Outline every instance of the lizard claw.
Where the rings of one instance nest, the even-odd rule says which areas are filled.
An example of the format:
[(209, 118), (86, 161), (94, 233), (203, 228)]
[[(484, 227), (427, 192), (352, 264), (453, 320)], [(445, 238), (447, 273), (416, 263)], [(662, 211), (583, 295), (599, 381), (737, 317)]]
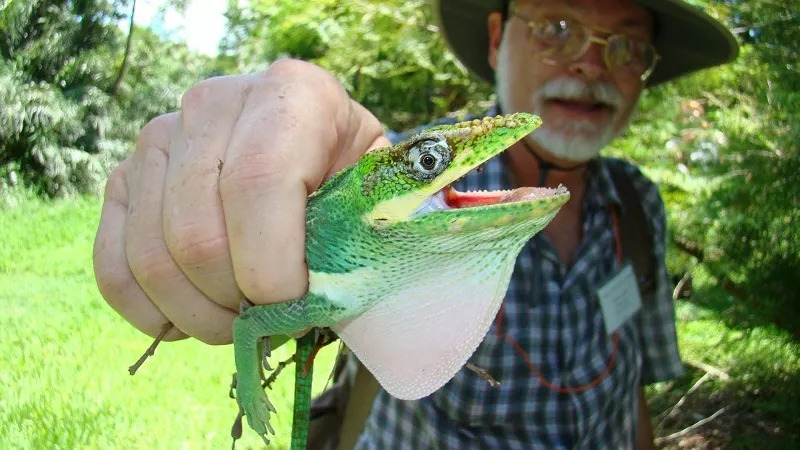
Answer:
[(257, 390), (252, 398), (247, 398), (243, 399), (241, 393), (239, 396), (240, 406), (242, 409), (249, 425), (256, 433), (260, 435), (266, 444), (269, 444), (268, 434), (274, 435), (275, 431), (270, 422), (270, 413), (276, 413), (276, 410), (263, 391)]
[(232, 400), (236, 398), (234, 392), (236, 388), (237, 384), (237, 380), (236, 373), (233, 373), (232, 378), (231, 384), (230, 385), (229, 396)]
[(235, 446), (236, 440), (240, 439), (242, 435), (242, 420), (244, 413), (240, 406), (237, 415), (232, 426), (231, 431), (232, 443), (231, 450), (235, 450)]
[(265, 336), (262, 341), (262, 364), (265, 370), (269, 371), (273, 370), (268, 363), (268, 359), (271, 355), (271, 342), (269, 336)]
[(243, 299), (239, 306), (239, 311), (240, 315), (243, 314), (248, 309), (254, 306), (252, 302), (245, 298), (246, 299)]

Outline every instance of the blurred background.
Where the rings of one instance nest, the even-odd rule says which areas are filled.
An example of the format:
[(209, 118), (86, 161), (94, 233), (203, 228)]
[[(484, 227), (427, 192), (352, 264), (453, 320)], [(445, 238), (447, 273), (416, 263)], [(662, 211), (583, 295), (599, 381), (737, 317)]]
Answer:
[[(162, 345), (134, 378), (126, 373), (150, 342), (112, 312), (97, 292), (92, 273), (91, 246), (100, 211), (102, 187), (110, 170), (132, 150), (138, 130), (151, 118), (176, 108), (184, 91), (195, 82), (213, 76), (262, 70), (277, 58), (287, 56), (311, 61), (333, 72), (354, 98), (368, 108), (390, 129), (402, 130), (448, 114), (458, 116), (485, 111), (492, 102), (491, 89), (470, 77), (444, 46), (425, 0), (292, 0), (146, 0), (0, 0), (0, 448), (214, 448), (230, 446), (229, 430), (237, 411), (227, 392), (233, 365), (231, 347), (209, 347), (191, 341)], [(645, 92), (638, 117), (607, 154), (633, 161), (658, 183), (667, 205), (669, 226), (668, 267), (675, 283), (679, 340), (688, 371), (682, 378), (647, 389), (658, 443), (662, 448), (800, 448), (800, 114), (800, 2), (796, 0), (692, 0), (693, 4), (729, 25), (741, 44), (741, 55), (735, 63), (700, 73)], [(289, 445), (291, 373), (284, 374), (271, 394), (279, 410), (277, 448)], [(322, 389), (334, 349), (328, 349), (316, 374), (316, 391)], [(260, 447), (262, 442), (246, 429), (241, 448)], [(286, 347), (275, 359), (287, 358), (292, 350)]]

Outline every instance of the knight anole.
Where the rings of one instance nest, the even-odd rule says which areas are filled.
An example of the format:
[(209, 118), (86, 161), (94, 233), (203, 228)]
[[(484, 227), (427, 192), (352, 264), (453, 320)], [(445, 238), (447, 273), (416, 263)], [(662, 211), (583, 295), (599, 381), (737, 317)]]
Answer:
[[(262, 387), (262, 346), (269, 346), (269, 336), (298, 335), (312, 328), (331, 328), (376, 377), (384, 389), (400, 399), (418, 399), (438, 389), (459, 371), (485, 335), (505, 293), (516, 257), (525, 242), (547, 225), (570, 196), (565, 189), (521, 188), (512, 191), (458, 192), (449, 185), (531, 132), (541, 122), (537, 117), (522, 113), (431, 128), (403, 142), (365, 154), (358, 162), (334, 176), (308, 198), (306, 214), (306, 249), (310, 288), (305, 296), (289, 302), (260, 306), (247, 305), (234, 323), (234, 340), (237, 375), (236, 398), (250, 426), (266, 440), (272, 408)], [(305, 449), (311, 381), (298, 369), (292, 449)], [(298, 354), (309, 355), (315, 340), (307, 337), (298, 342)], [(305, 355), (297, 365), (305, 365)]]

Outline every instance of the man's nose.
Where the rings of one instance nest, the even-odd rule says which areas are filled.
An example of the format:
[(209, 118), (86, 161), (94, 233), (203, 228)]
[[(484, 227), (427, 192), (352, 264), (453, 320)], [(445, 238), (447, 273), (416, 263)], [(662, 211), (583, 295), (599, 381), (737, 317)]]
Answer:
[(603, 54), (604, 50), (603, 46), (595, 42), (591, 42), (584, 54), (574, 61), (569, 64), (569, 69), (572, 74), (587, 81), (595, 81), (605, 76), (608, 71)]

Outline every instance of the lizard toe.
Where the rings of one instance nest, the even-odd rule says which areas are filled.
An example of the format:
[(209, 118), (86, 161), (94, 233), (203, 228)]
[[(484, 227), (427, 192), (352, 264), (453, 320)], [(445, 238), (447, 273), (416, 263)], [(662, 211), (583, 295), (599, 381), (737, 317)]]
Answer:
[(245, 412), (248, 423), (252, 429), (266, 440), (268, 435), (274, 435), (275, 431), (270, 422), (270, 415), (276, 411), (264, 392), (257, 392), (255, 397), (245, 402), (242, 406)]

